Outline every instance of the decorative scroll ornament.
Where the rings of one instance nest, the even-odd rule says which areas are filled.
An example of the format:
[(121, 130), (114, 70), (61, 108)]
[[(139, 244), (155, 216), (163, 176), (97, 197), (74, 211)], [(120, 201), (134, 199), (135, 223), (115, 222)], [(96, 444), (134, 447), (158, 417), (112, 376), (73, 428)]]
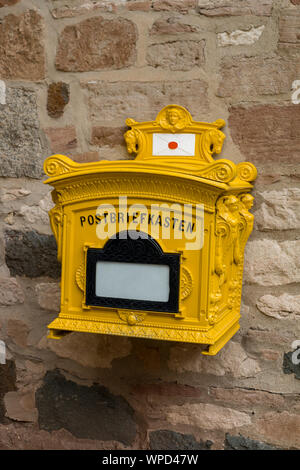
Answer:
[(84, 291), (85, 287), (85, 267), (83, 263), (82, 263), (76, 271), (75, 275), (76, 283), (80, 290), (83, 291)]
[(234, 177), (236, 173), (235, 165), (232, 162), (224, 160), (220, 160), (209, 164), (200, 170), (200, 174), (202, 177), (210, 179), (214, 181), (218, 181), (226, 183), (231, 181)]
[(243, 181), (251, 182), (255, 180), (257, 176), (257, 170), (255, 166), (252, 163), (248, 162), (242, 162), (237, 165), (237, 178), (238, 178)]
[(48, 158), (45, 162), (44, 166), (44, 170), (47, 175), (51, 177), (62, 175), (69, 172), (71, 167), (61, 160), (60, 155), (55, 155), (53, 156)]
[(181, 289), (181, 300), (185, 300), (191, 293), (193, 288), (193, 281), (192, 276), (190, 272), (187, 268), (183, 267), (182, 266), (181, 275), (181, 283), (180, 281)]

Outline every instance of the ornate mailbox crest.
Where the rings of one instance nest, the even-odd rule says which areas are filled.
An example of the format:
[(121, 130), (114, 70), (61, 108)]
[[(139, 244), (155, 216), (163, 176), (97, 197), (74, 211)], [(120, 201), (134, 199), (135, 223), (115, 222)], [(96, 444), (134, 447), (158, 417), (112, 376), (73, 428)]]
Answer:
[(130, 129), (124, 135), (129, 153), (136, 155), (134, 160), (102, 161), (79, 165), (64, 155), (53, 155), (45, 160), (44, 169), (49, 178), (46, 182), (54, 187), (52, 194), (55, 207), (49, 212), (51, 225), (58, 247), (58, 257), (62, 265), (61, 294), (61, 310), (58, 316), (49, 326), (51, 338), (59, 338), (71, 331), (77, 331), (197, 343), (203, 344), (203, 354), (215, 355), (239, 329), (244, 249), (253, 227), (253, 216), (249, 211), (254, 200), (250, 192), (257, 173), (253, 164), (246, 162), (237, 164), (225, 159), (214, 160), (213, 155), (221, 152), (225, 134), (220, 130), (226, 123), (221, 119), (212, 123), (196, 122), (185, 108), (171, 104), (160, 111), (155, 121), (137, 122), (132, 119), (125, 120)]

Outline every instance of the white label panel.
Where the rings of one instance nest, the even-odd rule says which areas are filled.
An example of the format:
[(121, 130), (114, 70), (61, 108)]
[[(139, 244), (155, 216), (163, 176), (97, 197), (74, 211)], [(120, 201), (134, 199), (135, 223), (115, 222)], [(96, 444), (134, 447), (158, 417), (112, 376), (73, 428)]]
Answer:
[(155, 156), (195, 156), (195, 134), (185, 134), (181, 133), (173, 134), (157, 133), (153, 133), (153, 148), (152, 154)]
[(104, 261), (98, 261), (96, 264), (96, 269), (95, 290), (96, 296), (103, 297), (109, 297), (113, 298), (168, 302), (170, 289), (169, 282), (169, 266), (165, 265), (161, 265), (137, 263), (116, 262)]

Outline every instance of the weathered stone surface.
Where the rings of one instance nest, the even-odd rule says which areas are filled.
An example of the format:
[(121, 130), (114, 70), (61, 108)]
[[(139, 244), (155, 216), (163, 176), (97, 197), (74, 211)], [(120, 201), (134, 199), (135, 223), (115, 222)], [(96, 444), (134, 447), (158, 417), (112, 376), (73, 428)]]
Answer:
[(24, 232), (13, 230), (7, 230), (5, 233), (5, 255), (6, 263), (12, 276), (18, 275), (32, 277), (47, 276), (57, 278), (60, 276), (60, 265), (57, 260), (57, 251), (56, 242), (53, 236), (43, 234), (33, 231)]
[(300, 448), (300, 436), (299, 432), (300, 426), (300, 416), (287, 411), (279, 412), (274, 411), (267, 413), (256, 421), (254, 429), (251, 433), (251, 438), (255, 433), (255, 439), (262, 440), (273, 445), (282, 447), (286, 449), (295, 448)]
[[(34, 92), (25, 88), (8, 88), (6, 91), (6, 105), (0, 105), (0, 153), (1, 159), (0, 172), (0, 176), (17, 177), (26, 176), (34, 178), (39, 178), (42, 174), (42, 164), (44, 153), (41, 142), (39, 130), (39, 122), (37, 110), (36, 96)], [(13, 67), (18, 68), (16, 64)]]
[(0, 25), (0, 75), (2, 79), (25, 80), (30, 80), (34, 81), (43, 79), (45, 76), (45, 64), (43, 38), (43, 30), (42, 17), (34, 10), (28, 10), (19, 16), (10, 14), (3, 18)]
[(125, 357), (129, 355), (131, 351), (131, 343), (129, 338), (125, 337), (117, 337), (106, 335), (100, 335), (94, 334), (73, 332), (65, 337), (63, 341), (58, 341), (48, 340), (48, 347), (60, 357), (72, 359), (85, 367), (100, 368), (110, 368), (114, 359)]
[(29, 331), (30, 331), (28, 325), (21, 320), (17, 319), (9, 319), (6, 326), (6, 330), (8, 337), (12, 339), (15, 344), (23, 348), (27, 347), (27, 342)]
[(5, 105), (6, 103), (6, 85), (4, 81), (2, 80), (0, 80), (0, 104)]
[(262, 360), (269, 361), (276, 361), (280, 358), (280, 354), (279, 352), (272, 349), (263, 349), (260, 354), (261, 354)]
[(292, 4), (296, 5), (300, 5), (300, 0), (290, 0)]
[(14, 451), (19, 450), (54, 450), (93, 450), (97, 451), (102, 450), (124, 450), (125, 446), (119, 442), (113, 441), (102, 441), (91, 439), (78, 439), (65, 429), (61, 429), (57, 431), (48, 432), (37, 428), (37, 426), (27, 425), (17, 422), (13, 422), (8, 425), (0, 424), (0, 450), (10, 450)]
[(36, 381), (42, 379), (45, 374), (46, 370), (45, 371), (46, 367), (45, 362), (42, 362), (41, 360), (37, 362), (29, 360), (25, 360), (25, 367), (27, 372), (32, 379), (32, 381)]
[(131, 117), (135, 119), (143, 121), (148, 119), (153, 120), (162, 107), (172, 103), (176, 103), (185, 107), (190, 111), (195, 119), (199, 116), (201, 112), (206, 113), (209, 106), (207, 94), (207, 84), (201, 80), (193, 80), (189, 81), (177, 81), (153, 82), (149, 83), (145, 82), (114, 82), (96, 81), (86, 82), (81, 85), (88, 91), (89, 118), (93, 121), (98, 121), (104, 118), (106, 122), (113, 121), (124, 125), (126, 118)]
[(197, 398), (198, 400), (205, 401), (208, 396), (207, 392), (207, 388), (202, 388), (171, 382), (165, 382), (158, 384), (137, 384), (132, 387), (131, 392), (137, 396), (137, 400), (141, 401), (141, 397), (144, 397), (146, 401), (150, 403), (157, 402), (168, 402), (169, 399), (172, 399), (172, 403), (178, 399)]
[(130, 11), (149, 11), (151, 7), (151, 4), (149, 0), (140, 1), (138, 0), (127, 0), (125, 7)]
[[(36, 198), (32, 191), (22, 188), (10, 189), (8, 188), (3, 188), (0, 200), (3, 204), (0, 213), (12, 215), (12, 223), (16, 223), (22, 227), (22, 230), (26, 228), (30, 230), (34, 226), (35, 229), (39, 231), (50, 230), (49, 225), (49, 219), (48, 212), (54, 205), (52, 201), (50, 191), (43, 197), (38, 195)], [(24, 198), (28, 204), (21, 203)], [(4, 222), (10, 223), (7, 219), (9, 218), (7, 216)], [(38, 187), (34, 188), (38, 191)], [(27, 196), (31, 196), (28, 199)], [(27, 205), (31, 203), (33, 205)]]
[(249, 30), (237, 30), (230, 32), (225, 31), (217, 34), (218, 46), (222, 47), (229, 46), (247, 45), (251, 45), (258, 41), (258, 40), (262, 34), (265, 27), (264, 25), (256, 27), (252, 26)]
[(202, 441), (198, 442), (193, 435), (180, 433), (169, 430), (157, 430), (149, 433), (150, 447), (151, 450), (209, 450), (213, 442), (209, 441), (204, 442)]
[(52, 83), (48, 86), (47, 103), (47, 109), (48, 115), (54, 118), (62, 117), (65, 107), (69, 101), (70, 92), (69, 85), (63, 82), (55, 82), (57, 83)]
[(0, 201), (4, 204), (8, 202), (23, 198), (31, 194), (31, 191), (24, 188), (1, 188)]
[(251, 417), (246, 413), (237, 411), (233, 409), (204, 403), (197, 404), (185, 404), (181, 406), (170, 406), (166, 413), (168, 421), (173, 425), (187, 425), (194, 426), (201, 429), (212, 430), (227, 430), (251, 424)]
[(292, 320), (299, 318), (300, 312), (300, 295), (290, 295), (285, 293), (277, 297), (272, 295), (265, 295), (258, 299), (256, 304), (258, 309), (263, 313), (268, 316), (278, 319), (288, 319)]
[(96, 17), (85, 20), (76, 25), (66, 26), (60, 36), (57, 50), (56, 61), (56, 69), (63, 71), (80, 72), (92, 70), (111, 69), (119, 69), (130, 66), (135, 62), (136, 56), (136, 52), (137, 30), (135, 24), (128, 20), (121, 18), (109, 20), (101, 17)]
[(37, 422), (38, 415), (35, 406), (34, 394), (33, 391), (24, 392), (16, 391), (11, 391), (6, 394), (4, 398), (4, 403), (6, 410), (6, 417), (7, 417), (15, 421), (30, 422)]
[(283, 372), (286, 374), (294, 374), (295, 378), (299, 380), (300, 380), (300, 348), (297, 349), (299, 350), (291, 351), (289, 352), (284, 354), (283, 361)]
[(54, 312), (59, 312), (60, 308), (60, 283), (40, 283), (36, 285), (35, 289), (39, 306), (43, 309)]
[(49, 141), (50, 146), (53, 153), (66, 154), (66, 155), (74, 153), (77, 149), (77, 141), (76, 130), (74, 126), (68, 126), (61, 128), (48, 128), (44, 129)]
[[(126, 11), (149, 11), (152, 6), (152, 0), (77, 0), (52, 0), (53, 8), (51, 10), (52, 17), (56, 19), (76, 17), (90, 13), (94, 13), (95, 15), (99, 12), (112, 13), (119, 13)], [(187, 4), (193, 2), (190, 0), (181, 0), (182, 2)], [(177, 0), (176, 5), (178, 9), (179, 0)], [(181, 8), (186, 11), (186, 6)], [(173, 2), (163, 2), (169, 4)]]
[(300, 229), (300, 189), (291, 187), (289, 188), (285, 188), (278, 190), (258, 192), (258, 194), (262, 199), (259, 209), (255, 213), (255, 224), (258, 229), (263, 231), (266, 230), (281, 230)]
[(257, 178), (255, 181), (256, 188), (257, 187), (262, 186), (266, 186), (271, 185), (281, 180), (282, 178), (280, 174), (276, 174), (275, 172), (272, 174), (258, 174)]
[[(5, 420), (5, 409), (3, 401), (3, 398), (6, 393), (16, 390), (16, 369), (14, 361), (8, 359), (5, 364), (0, 364), (0, 423), (3, 423)], [(1, 438), (0, 441), (1, 444)]]
[(150, 345), (146, 345), (142, 343), (135, 344), (134, 353), (139, 360), (143, 363), (145, 369), (149, 372), (154, 372), (158, 373), (161, 369), (162, 364), (162, 360), (160, 352), (157, 348), (153, 347), (151, 349)]
[(152, 8), (156, 11), (167, 11), (178, 12), (182, 14), (186, 14), (191, 10), (193, 10), (196, 6), (196, 0), (152, 0)]
[(209, 16), (232, 16), (247, 15), (266, 16), (270, 16), (272, 11), (272, 0), (198, 0), (198, 10), (202, 15)]
[(278, 242), (274, 240), (263, 239), (261, 240), (254, 240), (247, 243), (245, 251), (244, 276), (244, 281), (253, 284), (259, 284), (263, 286), (273, 286), (292, 283), (296, 282), (300, 282), (300, 240), (292, 241)]
[(287, 10), (282, 10), (279, 21), (279, 44), (289, 45), (289, 47), (298, 46), (300, 49), (300, 36), (299, 32), (300, 26), (300, 11), (297, 9), (291, 9)]
[(92, 152), (85, 152), (78, 154), (72, 155), (72, 160), (73, 160), (78, 163), (86, 163), (95, 161), (99, 161), (99, 153), (95, 151), (90, 151)]
[(101, 147), (106, 146), (113, 148), (117, 145), (125, 145), (124, 134), (128, 128), (124, 127), (114, 127), (96, 126), (92, 128), (91, 144)]
[(167, 19), (159, 19), (154, 22), (152, 26), (150, 31), (150, 35), (161, 35), (170, 34), (191, 33), (196, 32), (199, 30), (198, 26), (180, 22), (177, 18), (171, 17)]
[(287, 332), (287, 334), (284, 330), (280, 329), (280, 334), (272, 328), (268, 329), (263, 329), (251, 327), (244, 336), (245, 349), (251, 353), (256, 354), (266, 347), (266, 345), (271, 346), (277, 346), (284, 347), (292, 342), (292, 338), (291, 333)]
[(0, 276), (3, 277), (8, 277), (9, 275), (9, 271), (6, 266), (5, 261), (5, 250), (4, 241), (2, 236), (0, 236)]
[[(193, 402), (207, 402), (209, 399), (208, 387), (192, 387), (192, 386), (166, 382), (156, 384), (146, 383), (133, 385), (130, 390), (130, 394), (131, 402), (138, 413), (144, 416), (148, 423), (156, 422), (155, 428), (159, 427), (156, 423), (161, 422), (160, 428), (166, 429), (166, 411), (170, 405), (176, 405), (180, 406), (186, 403)], [(159, 370), (151, 370), (147, 369), (147, 372), (158, 374)], [(151, 424), (149, 424), (149, 428), (151, 429)]]
[(5, 217), (4, 222), (9, 225), (13, 225), (14, 221), (14, 214), (12, 213), (10, 213)]
[(278, 447), (272, 446), (263, 442), (257, 441), (246, 437), (240, 434), (238, 436), (234, 436), (227, 433), (224, 445), (224, 450), (279, 450)]
[(22, 304), (24, 301), (24, 294), (22, 289), (15, 278), (8, 278), (0, 276), (0, 306), (8, 306), (16, 304)]
[(159, 44), (154, 44), (149, 46), (146, 59), (148, 64), (153, 67), (160, 67), (176, 71), (187, 71), (195, 67), (199, 67), (203, 65), (205, 61), (204, 53), (205, 41), (201, 40), (202, 41), (180, 41), (166, 42)]
[(102, 0), (98, 1), (90, 0), (77, 0), (75, 3), (74, 0), (65, 1), (58, 2), (52, 2), (56, 8), (53, 8), (51, 11), (52, 16), (56, 19), (65, 18), (71, 18), (83, 15), (89, 13), (94, 12), (95, 14), (98, 12), (116, 12), (117, 6), (125, 3), (121, 0)]
[(300, 161), (300, 136), (298, 130), (300, 123), (300, 105), (277, 106), (275, 105), (259, 105), (248, 107), (238, 106), (230, 108), (230, 113), (228, 125), (230, 129), (231, 136), (235, 144), (239, 146), (242, 153), (247, 161), (254, 163), (260, 169), (259, 173), (269, 171), (270, 173), (300, 175), (299, 165)]
[(189, 371), (205, 373), (219, 376), (230, 375), (234, 377), (254, 377), (260, 370), (259, 364), (253, 359), (248, 357), (246, 353), (240, 344), (230, 340), (217, 356), (213, 356), (208, 358), (199, 353), (199, 348), (188, 345), (176, 346), (171, 349), (170, 354), (169, 362), (168, 362), (170, 369), (179, 372)]
[(222, 59), (220, 70), (220, 81), (217, 95), (221, 97), (239, 98), (243, 101), (256, 101), (259, 95), (277, 95), (290, 92), (292, 82), (298, 78), (299, 74), (299, 66), (296, 61), (288, 60), (276, 56), (272, 57), (249, 57), (240, 56), (236, 57), (226, 57)]
[[(2, 364), (2, 365), (6, 363), (6, 353), (7, 355), (6, 347), (6, 343), (2, 340), (0, 340), (0, 364)], [(0, 327), (1, 329), (1, 325), (0, 323)]]
[(63, 428), (67, 430), (77, 437), (86, 439), (113, 440), (121, 442), (127, 445), (131, 445), (136, 435), (136, 424), (133, 417), (133, 410), (123, 397), (113, 395), (104, 387), (98, 385), (94, 385), (90, 387), (79, 385), (65, 378), (59, 371), (49, 371), (46, 375), (42, 386), (36, 391), (36, 404), (39, 414), (39, 428), (49, 431), (57, 430)]
[(46, 196), (41, 199), (40, 200), (37, 205), (30, 206), (22, 203), (20, 209), (15, 213), (23, 218), (23, 227), (25, 226), (30, 229), (34, 227), (37, 228), (38, 225), (43, 226), (49, 226), (49, 217), (48, 213), (50, 209), (54, 206), (51, 196), (51, 191)]
[(247, 409), (252, 410), (256, 407), (265, 407), (273, 409), (280, 409), (284, 404), (284, 399), (283, 395), (271, 393), (259, 390), (252, 390), (240, 388), (230, 388), (214, 387), (210, 387), (209, 393), (210, 397), (217, 401), (226, 404), (237, 406), (241, 409)]
[(132, 154), (130, 155), (127, 150), (127, 148), (124, 144), (120, 146), (111, 147), (107, 146), (99, 147), (97, 147), (99, 152), (97, 161), (107, 160), (110, 161), (123, 160), (134, 159), (135, 155)]
[(5, 6), (10, 6), (14, 5), (20, 1), (21, 0), (0, 0), (0, 8), (4, 7)]

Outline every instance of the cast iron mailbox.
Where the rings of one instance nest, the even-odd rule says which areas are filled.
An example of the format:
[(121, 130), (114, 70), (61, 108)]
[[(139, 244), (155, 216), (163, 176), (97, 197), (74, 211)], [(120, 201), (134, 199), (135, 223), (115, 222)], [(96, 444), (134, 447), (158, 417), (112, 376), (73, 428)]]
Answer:
[(160, 111), (155, 121), (147, 122), (125, 121), (130, 128), (124, 135), (129, 153), (137, 155), (134, 160), (101, 161), (79, 165), (64, 155), (53, 155), (45, 160), (44, 169), (49, 178), (45, 183), (53, 186), (52, 196), (55, 206), (49, 213), (51, 225), (58, 246), (58, 258), (61, 263), (61, 309), (59, 315), (49, 326), (49, 337), (58, 339), (72, 331), (119, 335), (204, 344), (202, 354), (215, 355), (239, 329), (244, 250), (246, 242), (253, 228), (253, 216), (249, 211), (254, 201), (250, 191), (257, 174), (255, 167), (249, 161), (237, 164), (225, 159), (214, 160), (212, 154), (220, 154), (225, 136), (220, 130), (226, 123), (221, 119), (212, 123), (196, 122), (185, 108), (171, 104)]

